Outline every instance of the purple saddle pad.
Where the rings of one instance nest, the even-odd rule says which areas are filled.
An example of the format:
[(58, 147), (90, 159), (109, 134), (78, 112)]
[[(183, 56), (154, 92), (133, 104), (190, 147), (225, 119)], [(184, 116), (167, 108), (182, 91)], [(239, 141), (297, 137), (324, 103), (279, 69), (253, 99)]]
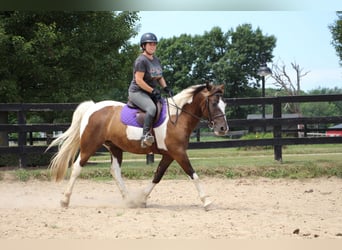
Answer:
[[(132, 108), (127, 105), (126, 105), (122, 108), (121, 115), (121, 122), (127, 125), (132, 126), (139, 127), (143, 127), (137, 121), (136, 117), (139, 110), (138, 108)], [(160, 116), (158, 121), (153, 124), (153, 127), (157, 127), (159, 126), (165, 121), (167, 113), (166, 110), (167, 109), (165, 100), (163, 98), (162, 100), (162, 107)]]

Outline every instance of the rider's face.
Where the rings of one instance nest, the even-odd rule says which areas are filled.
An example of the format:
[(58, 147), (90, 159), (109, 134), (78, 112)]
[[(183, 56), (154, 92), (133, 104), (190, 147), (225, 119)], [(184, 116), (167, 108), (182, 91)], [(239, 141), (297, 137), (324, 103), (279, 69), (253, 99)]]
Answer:
[(146, 52), (151, 55), (154, 54), (155, 50), (156, 52), (157, 43), (153, 42), (148, 42), (147, 44), (146, 42), (145, 48)]

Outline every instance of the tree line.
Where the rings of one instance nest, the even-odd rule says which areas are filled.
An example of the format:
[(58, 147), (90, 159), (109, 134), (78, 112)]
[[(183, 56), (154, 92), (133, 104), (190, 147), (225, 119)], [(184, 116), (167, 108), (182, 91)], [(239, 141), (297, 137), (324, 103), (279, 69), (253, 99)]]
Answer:
[(0, 68), (0, 98), (2, 102), (78, 102), (89, 99), (100, 100), (113, 97), (114, 89), (120, 90), (126, 88), (131, 72), (132, 61), (138, 52), (136, 46), (129, 45), (128, 40), (138, 32), (134, 29), (139, 15), (135, 12), (67, 12), (57, 11), (49, 12), (13, 11), (0, 13), (0, 51), (2, 60)]
[[(139, 44), (132, 44), (128, 41), (137, 35), (139, 26), (139, 12), (88, 11), (84, 12), (66, 11), (1, 11), (0, 16), (0, 102), (6, 103), (13, 102), (79, 102), (90, 99), (97, 101), (108, 99), (113, 99), (125, 102), (127, 98), (127, 89), (132, 77), (132, 64), (140, 52)], [(214, 27), (202, 35), (189, 35), (185, 34), (159, 40), (157, 55), (161, 60), (164, 67), (164, 75), (169, 85), (177, 92), (189, 86), (207, 81), (225, 84), (225, 97), (247, 97), (260, 96), (260, 76), (256, 73), (261, 63), (273, 62), (273, 50), (276, 46), (276, 36), (263, 34), (260, 28), (254, 29), (251, 24), (242, 24), (225, 32), (218, 27)], [(338, 12), (338, 19), (335, 24), (330, 26), (334, 39), (333, 45), (341, 58), (342, 31), (341, 16)], [(227, 111), (229, 115), (235, 117), (246, 117), (246, 113), (255, 111), (256, 107), (238, 108)], [(51, 122), (59, 116), (53, 116), (42, 118), (47, 122)]]

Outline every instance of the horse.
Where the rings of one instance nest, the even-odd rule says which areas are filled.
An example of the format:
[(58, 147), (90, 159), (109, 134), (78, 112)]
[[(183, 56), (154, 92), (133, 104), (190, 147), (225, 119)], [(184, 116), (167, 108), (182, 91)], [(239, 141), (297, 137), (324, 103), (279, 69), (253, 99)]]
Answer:
[[(51, 172), (52, 180), (61, 181), (65, 177), (68, 167), (72, 166), (70, 177), (66, 189), (60, 202), (61, 206), (67, 208), (69, 205), (70, 199), (75, 182), (81, 171), (91, 156), (95, 154), (98, 149), (103, 146), (111, 153), (111, 162), (110, 171), (121, 193), (123, 200), (131, 200), (133, 206), (146, 207), (146, 202), (154, 187), (159, 183), (170, 164), (175, 160), (193, 182), (205, 209), (208, 209), (212, 202), (209, 196), (205, 193), (199, 178), (191, 164), (187, 152), (188, 145), (191, 134), (201, 119), (207, 119), (209, 127), (213, 130), (215, 135), (221, 136), (226, 135), (229, 129), (225, 114), (225, 104), (222, 98), (225, 86), (206, 83), (188, 87), (172, 97), (167, 98), (167, 115), (165, 119), (159, 126), (152, 129), (152, 133), (155, 137), (155, 143), (145, 148), (141, 148), (140, 141), (143, 128), (124, 124), (121, 120), (121, 112), (126, 103), (115, 101), (102, 101), (95, 103), (91, 101), (81, 102), (74, 111), (70, 127), (50, 144), (47, 150), (54, 146), (58, 146), (58, 152), (52, 157), (49, 167)], [(162, 157), (152, 179), (151, 183), (134, 197), (130, 196), (121, 174), (121, 166), (124, 151), (139, 154), (159, 153)]]

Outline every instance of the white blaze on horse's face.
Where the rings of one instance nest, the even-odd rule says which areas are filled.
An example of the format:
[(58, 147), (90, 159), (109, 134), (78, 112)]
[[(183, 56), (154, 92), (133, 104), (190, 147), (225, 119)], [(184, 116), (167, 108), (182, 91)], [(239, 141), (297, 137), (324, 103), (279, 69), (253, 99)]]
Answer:
[(220, 100), (218, 104), (219, 107), (223, 114), (225, 114), (225, 110), (226, 104), (222, 99), (221, 97)]
[(218, 106), (221, 111), (223, 115), (224, 113), (223, 117), (226, 125), (226, 129), (222, 129), (222, 127), (221, 127), (218, 129), (214, 129), (214, 132), (216, 136), (222, 136), (227, 134), (229, 130), (229, 127), (226, 119), (225, 112), (226, 103), (221, 99), (223, 98), (220, 98), (218, 105)]

